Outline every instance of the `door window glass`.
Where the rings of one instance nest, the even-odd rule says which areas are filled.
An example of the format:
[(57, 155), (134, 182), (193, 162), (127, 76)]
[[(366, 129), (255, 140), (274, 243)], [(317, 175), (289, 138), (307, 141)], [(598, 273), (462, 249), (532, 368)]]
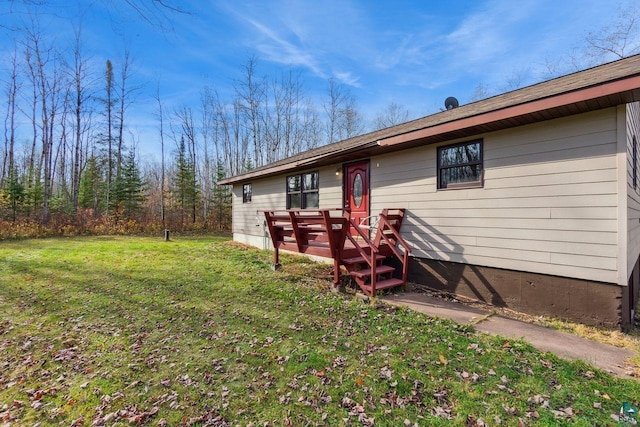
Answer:
[(352, 191), (355, 208), (359, 208), (362, 202), (363, 188), (363, 183), (362, 178), (359, 172), (355, 177), (353, 183)]

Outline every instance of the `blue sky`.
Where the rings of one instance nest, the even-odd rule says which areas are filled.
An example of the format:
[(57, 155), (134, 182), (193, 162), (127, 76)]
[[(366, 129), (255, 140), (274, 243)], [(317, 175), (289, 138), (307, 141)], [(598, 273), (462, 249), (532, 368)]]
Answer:
[[(574, 71), (565, 65), (573, 51), (581, 45), (587, 32), (597, 30), (615, 19), (620, 9), (631, 5), (632, 1), (581, 0), (381, 1), (368, 0), (314, 1), (248, 1), (186, 0), (178, 3), (190, 14), (170, 14), (164, 23), (172, 28), (164, 32), (147, 24), (121, 0), (49, 0), (48, 6), (38, 8), (43, 26), (61, 46), (70, 44), (72, 26), (81, 23), (86, 47), (96, 67), (102, 67), (107, 58), (117, 64), (125, 47), (130, 50), (135, 70), (132, 83), (141, 87), (128, 113), (129, 131), (137, 138), (142, 155), (154, 155), (157, 137), (154, 94), (158, 83), (167, 112), (185, 105), (197, 108), (202, 88), (208, 86), (217, 89), (223, 99), (232, 97), (233, 81), (241, 76), (241, 68), (252, 55), (258, 60), (258, 73), (274, 77), (289, 69), (300, 72), (305, 92), (320, 106), (327, 91), (327, 79), (332, 78), (348, 87), (364, 117), (371, 120), (392, 101), (409, 110), (413, 119), (440, 111), (447, 96), (455, 96), (463, 103), (470, 102), (476, 87), (482, 83), (492, 95), (550, 78), (550, 68), (567, 72)], [(0, 19), (7, 25), (25, 17), (19, 3), (0, 2)], [(10, 37), (4, 37), (0, 45), (3, 52), (11, 48)]]

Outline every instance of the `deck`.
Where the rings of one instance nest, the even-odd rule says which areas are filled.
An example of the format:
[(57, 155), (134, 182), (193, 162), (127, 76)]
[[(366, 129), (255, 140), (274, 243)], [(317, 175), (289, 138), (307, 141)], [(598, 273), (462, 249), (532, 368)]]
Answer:
[[(409, 247), (399, 234), (404, 216), (404, 209), (385, 209), (381, 212), (372, 239), (368, 230), (355, 223), (346, 209), (323, 209), (314, 210), (263, 211), (274, 248), (274, 268), (280, 265), (279, 253), (280, 249), (310, 255), (314, 255), (334, 259), (334, 285), (338, 286), (340, 282), (340, 266), (344, 266), (350, 275), (367, 295), (374, 296), (380, 290), (406, 285)], [(400, 270), (385, 264), (386, 259), (396, 257), (402, 266)]]

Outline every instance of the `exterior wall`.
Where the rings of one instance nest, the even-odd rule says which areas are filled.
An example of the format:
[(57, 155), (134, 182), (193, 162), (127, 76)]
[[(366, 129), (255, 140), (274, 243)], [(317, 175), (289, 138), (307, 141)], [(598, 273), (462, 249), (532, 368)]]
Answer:
[[(628, 280), (628, 287), (623, 297), (624, 304), (623, 311), (629, 311), (629, 325), (623, 329), (629, 329), (633, 327), (633, 320), (640, 290), (640, 161), (640, 103), (627, 104), (625, 109), (626, 127), (626, 160), (625, 177), (624, 181), (626, 189), (626, 202), (623, 206), (626, 210), (626, 230), (621, 230), (627, 238), (626, 245), (626, 269), (625, 276)], [(633, 156), (633, 142), (635, 136), (636, 142), (636, 152), (638, 163), (636, 167), (637, 178), (635, 186), (633, 181), (634, 167)]]
[[(640, 255), (640, 103), (635, 103), (627, 105), (626, 112), (626, 146), (627, 150), (626, 163), (626, 189), (627, 201), (626, 205), (627, 213), (627, 234), (628, 238), (627, 247), (627, 276), (632, 272), (637, 260)], [(636, 172), (637, 174), (637, 183), (634, 187), (633, 180), (633, 138), (636, 137), (637, 145), (638, 164)]]
[(617, 110), (612, 108), (594, 112), (483, 135), (484, 167), (484, 188), (437, 190), (436, 146), (426, 146), (371, 158), (371, 213), (375, 214), (384, 208), (407, 208), (407, 217), (402, 227), (403, 237), (411, 244), (414, 257), (614, 283), (618, 283), (618, 255)]
[[(481, 135), (483, 139), (484, 183), (482, 188), (437, 190), (437, 144), (371, 157), (370, 162), (371, 213), (376, 214), (385, 208), (403, 208), (407, 210), (401, 233), (412, 248), (410, 279), (440, 289), (535, 314), (547, 314), (591, 324), (628, 328), (632, 323), (630, 316), (633, 287), (625, 285), (640, 282), (640, 184), (634, 189), (632, 183), (632, 135), (637, 135), (640, 156), (640, 105), (632, 104)], [(233, 187), (233, 239), (266, 249), (272, 247), (260, 215), (256, 226), (256, 211), (268, 209), (282, 210), (286, 209), (285, 174), (252, 181), (252, 203), (242, 204), (242, 184)], [(335, 173), (342, 164), (317, 169), (320, 177), (320, 208), (337, 208), (342, 206), (342, 177)], [(627, 282), (630, 273), (635, 280)]]
[[(243, 204), (243, 182), (233, 186), (232, 211), (232, 219), (234, 240), (264, 249), (273, 248), (264, 225), (264, 217), (263, 210), (286, 210), (286, 175), (277, 176), (248, 181), (252, 186), (252, 202)], [(319, 205), (320, 209), (339, 208), (342, 204), (342, 175), (336, 175), (336, 167), (325, 167), (300, 171), (301, 173), (319, 170)]]
[(506, 307), (533, 315), (545, 315), (596, 326), (627, 329), (624, 324), (621, 304), (625, 287), (594, 281), (546, 275), (535, 273), (461, 264), (435, 260), (412, 258), (410, 266), (410, 279), (414, 282), (423, 284), (431, 288), (448, 292), (502, 307)]

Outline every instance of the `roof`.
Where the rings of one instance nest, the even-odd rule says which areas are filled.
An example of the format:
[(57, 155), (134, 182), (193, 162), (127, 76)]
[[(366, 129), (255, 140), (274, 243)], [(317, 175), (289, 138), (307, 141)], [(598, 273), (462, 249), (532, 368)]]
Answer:
[(596, 110), (640, 100), (640, 54), (553, 79), (435, 114), (429, 116), (306, 151), (282, 160), (256, 168), (243, 174), (221, 180), (219, 184), (231, 184), (259, 177), (264, 177), (308, 168), (324, 166), (418, 146), (446, 141)]

